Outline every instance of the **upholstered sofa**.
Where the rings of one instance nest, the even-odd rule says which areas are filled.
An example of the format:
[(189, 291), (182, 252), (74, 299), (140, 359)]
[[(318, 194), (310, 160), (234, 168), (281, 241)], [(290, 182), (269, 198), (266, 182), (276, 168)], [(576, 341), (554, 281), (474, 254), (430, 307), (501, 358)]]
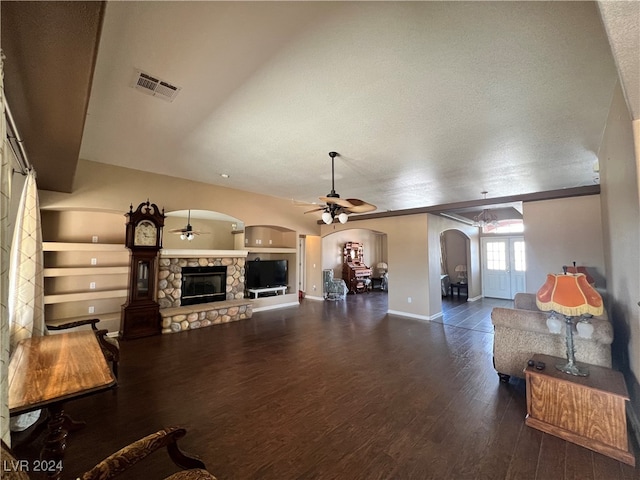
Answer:
[[(514, 308), (506, 308), (496, 307), (492, 310), (491, 317), (494, 328), (494, 342), (493, 353), (494, 367), (502, 382), (508, 382), (511, 376), (524, 377), (523, 371), (533, 354), (539, 353), (566, 358), (566, 347), (564, 317), (558, 316), (563, 326), (552, 332), (546, 322), (551, 312), (541, 312), (536, 305), (535, 294), (517, 293), (514, 299)], [(605, 311), (601, 316), (591, 318), (590, 323), (593, 328), (580, 328), (574, 331), (575, 356), (576, 361), (600, 366), (611, 367), (611, 344), (613, 340), (613, 329)]]

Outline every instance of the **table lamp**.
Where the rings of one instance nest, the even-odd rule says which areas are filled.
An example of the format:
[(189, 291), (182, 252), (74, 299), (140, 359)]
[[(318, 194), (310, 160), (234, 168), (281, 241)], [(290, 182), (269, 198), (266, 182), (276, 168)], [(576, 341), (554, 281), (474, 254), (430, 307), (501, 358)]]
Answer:
[(536, 294), (536, 304), (541, 311), (552, 311), (565, 316), (567, 360), (567, 364), (557, 364), (556, 368), (565, 373), (578, 376), (585, 376), (589, 374), (588, 369), (575, 365), (575, 350), (573, 338), (573, 321), (583, 315), (601, 315), (603, 311), (603, 301), (599, 293), (589, 284), (585, 275), (581, 273), (573, 274), (567, 273), (565, 268), (565, 274), (548, 274), (546, 281)]
[(454, 270), (458, 273), (457, 278), (458, 278), (458, 282), (462, 284), (465, 284), (467, 279), (467, 266), (462, 264), (456, 266)]

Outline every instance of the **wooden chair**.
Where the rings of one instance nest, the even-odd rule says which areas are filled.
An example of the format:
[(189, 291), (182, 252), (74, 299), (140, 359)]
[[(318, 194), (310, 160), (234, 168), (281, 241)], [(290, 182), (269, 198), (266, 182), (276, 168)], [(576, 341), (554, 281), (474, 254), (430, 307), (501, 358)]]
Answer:
[[(207, 471), (203, 462), (198, 459), (187, 455), (178, 448), (177, 441), (186, 434), (186, 429), (178, 427), (169, 427), (147, 436), (128, 445), (105, 459), (86, 472), (77, 476), (78, 480), (109, 480), (141, 461), (152, 453), (165, 446), (169, 456), (173, 462), (184, 470), (165, 477), (165, 480), (217, 480), (214, 476)], [(2, 442), (2, 467), (0, 476), (0, 480), (29, 480), (28, 470), (32, 465), (28, 462), (21, 462), (17, 460), (9, 448)]]
[(104, 329), (98, 329), (96, 325), (101, 319), (93, 318), (95, 319), (85, 319), (66, 323), (54, 324), (47, 324), (46, 326), (48, 330), (57, 331), (78, 327), (86, 325), (90, 325), (92, 329), (95, 333), (106, 360), (112, 363), (112, 369), (115, 377), (118, 378), (119, 346), (117, 339), (113, 338), (107, 336), (108, 331)]

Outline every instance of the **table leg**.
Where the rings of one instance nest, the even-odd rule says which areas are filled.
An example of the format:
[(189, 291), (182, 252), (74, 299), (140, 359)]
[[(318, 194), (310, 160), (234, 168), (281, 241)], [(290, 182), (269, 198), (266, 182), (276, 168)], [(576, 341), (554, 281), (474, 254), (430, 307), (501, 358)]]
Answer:
[(62, 476), (63, 459), (66, 448), (66, 440), (68, 433), (65, 427), (68, 417), (65, 415), (61, 404), (53, 404), (49, 409), (50, 417), (48, 422), (48, 426), (41, 455), (41, 459), (43, 462), (43, 470), (46, 470), (48, 479), (60, 480)]

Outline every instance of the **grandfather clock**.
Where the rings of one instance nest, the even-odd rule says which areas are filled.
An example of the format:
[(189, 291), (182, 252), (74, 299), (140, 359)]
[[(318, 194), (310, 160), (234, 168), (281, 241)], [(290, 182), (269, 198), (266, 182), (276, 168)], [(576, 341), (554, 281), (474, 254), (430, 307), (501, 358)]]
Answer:
[(127, 302), (122, 306), (121, 327), (121, 338), (125, 340), (135, 338), (159, 334), (161, 330), (161, 323), (158, 303), (156, 302), (157, 278), (158, 271), (157, 267), (159, 251), (162, 247), (162, 230), (165, 218), (164, 211), (160, 212), (157, 206), (147, 201), (139, 205), (134, 212), (132, 204), (127, 216), (125, 245), (130, 249), (130, 267)]

